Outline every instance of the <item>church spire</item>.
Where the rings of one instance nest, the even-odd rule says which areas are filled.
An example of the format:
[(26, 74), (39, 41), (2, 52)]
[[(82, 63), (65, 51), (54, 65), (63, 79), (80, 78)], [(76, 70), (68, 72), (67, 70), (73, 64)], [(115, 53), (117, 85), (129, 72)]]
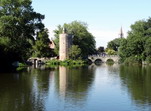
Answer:
[(120, 38), (123, 38), (124, 36), (123, 31), (121, 26), (120, 35), (119, 33)]

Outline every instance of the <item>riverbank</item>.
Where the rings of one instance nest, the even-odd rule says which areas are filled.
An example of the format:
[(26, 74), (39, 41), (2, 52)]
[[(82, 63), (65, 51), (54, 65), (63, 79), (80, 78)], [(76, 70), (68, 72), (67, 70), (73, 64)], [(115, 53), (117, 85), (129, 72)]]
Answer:
[(83, 60), (72, 60), (70, 59), (62, 61), (54, 59), (55, 60), (50, 60), (45, 63), (46, 65), (51, 67), (52, 66), (56, 66), (54, 65), (58, 66), (56, 65), (67, 66), (82, 66), (87, 64), (87, 62)]
[(32, 65), (34, 65), (36, 67), (41, 67), (42, 65), (46, 65), (44, 66), (48, 68), (51, 67), (61, 66), (74, 67), (78, 67), (86, 65), (88, 65), (88, 62), (85, 60), (73, 60), (69, 59), (64, 61), (56, 60), (58, 59), (54, 59), (52, 60), (48, 60), (44, 62), (39, 62), (41, 63), (37, 62), (35, 63), (37, 64), (29, 63), (27, 64), (23, 63), (19, 63), (17, 67), (14, 67), (16, 71), (21, 71)]

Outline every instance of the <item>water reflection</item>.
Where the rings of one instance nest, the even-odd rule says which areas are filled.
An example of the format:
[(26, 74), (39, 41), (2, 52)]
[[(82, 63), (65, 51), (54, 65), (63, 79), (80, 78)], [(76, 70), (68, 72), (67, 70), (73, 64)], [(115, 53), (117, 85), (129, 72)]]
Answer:
[(121, 66), (120, 69), (120, 77), (122, 82), (122, 86), (126, 88), (131, 96), (131, 98), (134, 102), (136, 105), (140, 106), (144, 105), (148, 105), (151, 104), (151, 85), (150, 87), (151, 83), (151, 67), (147, 66), (149, 67), (135, 66)]
[[(39, 70), (34, 70), (34, 69), (29, 72), (26, 72), (18, 74), (1, 74), (0, 81), (0, 111), (30, 111), (43, 110), (44, 102), (44, 98), (45, 96), (46, 98), (49, 85), (48, 82), (49, 76), (48, 78), (49, 72), (46, 72), (48, 71), (43, 72)], [(45, 76), (42, 75), (46, 74), (45, 75)]]
[(85, 67), (74, 68), (70, 69), (72, 68), (68, 68), (66, 67), (60, 66), (59, 69), (59, 93), (61, 97), (67, 100), (68, 103), (70, 99), (70, 102), (77, 103), (78, 101), (80, 102), (85, 101), (86, 97), (87, 99), (87, 94), (89, 90), (89, 88), (91, 88), (92, 83), (94, 79), (94, 73), (93, 71), (95, 70), (91, 70), (86, 67), (84, 68)]
[(116, 63), (111, 64), (113, 63), (109, 64), (108, 63), (106, 64), (107, 63), (102, 63), (98, 65), (95, 65), (94, 63), (88, 66), (89, 69), (94, 71), (98, 68), (107, 68), (108, 70), (108, 72), (117, 72), (116, 75), (118, 73), (119, 69), (119, 67), (120, 65)]
[(0, 111), (64, 111), (76, 111), (80, 110), (87, 111), (98, 111), (102, 110), (107, 111), (117, 110), (118, 111), (122, 110), (145, 111), (149, 111), (151, 104), (151, 86), (150, 88), (151, 80), (151, 67), (129, 66), (120, 66), (117, 64), (110, 65), (104, 64), (100, 64), (99, 66), (93, 65), (86, 67), (78, 67), (74, 68), (64, 67), (61, 66), (57, 68), (45, 69), (46, 68), (38, 69), (30, 68), (26, 71), (21, 73), (11, 74), (0, 74)]
[(69, 70), (65, 67), (61, 66), (59, 68), (59, 90), (61, 97), (65, 98), (67, 86), (67, 78)]

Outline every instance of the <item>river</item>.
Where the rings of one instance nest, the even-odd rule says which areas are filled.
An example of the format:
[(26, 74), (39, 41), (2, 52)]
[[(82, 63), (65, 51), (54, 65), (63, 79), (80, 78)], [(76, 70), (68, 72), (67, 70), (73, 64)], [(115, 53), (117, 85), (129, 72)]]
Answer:
[(37, 69), (33, 68), (29, 68), (22, 72), (5, 74), (3, 73), (0, 74), (0, 111), (151, 111), (151, 66), (127, 66), (115, 64), (113, 65), (102, 64), (98, 66), (94, 65), (81, 67), (72, 68), (60, 66), (60, 67), (45, 69), (46, 68)]

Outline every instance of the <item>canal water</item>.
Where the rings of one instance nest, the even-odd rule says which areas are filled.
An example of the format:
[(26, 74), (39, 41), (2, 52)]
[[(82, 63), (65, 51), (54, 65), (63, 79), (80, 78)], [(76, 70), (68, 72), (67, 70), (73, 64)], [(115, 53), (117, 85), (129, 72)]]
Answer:
[(60, 67), (45, 69), (46, 68), (37, 69), (33, 68), (29, 68), (22, 72), (7, 74), (0, 74), (0, 111), (151, 111), (151, 66), (125, 66), (116, 64), (112, 65), (102, 64), (98, 66), (94, 65), (89, 66), (72, 68), (66, 67)]

